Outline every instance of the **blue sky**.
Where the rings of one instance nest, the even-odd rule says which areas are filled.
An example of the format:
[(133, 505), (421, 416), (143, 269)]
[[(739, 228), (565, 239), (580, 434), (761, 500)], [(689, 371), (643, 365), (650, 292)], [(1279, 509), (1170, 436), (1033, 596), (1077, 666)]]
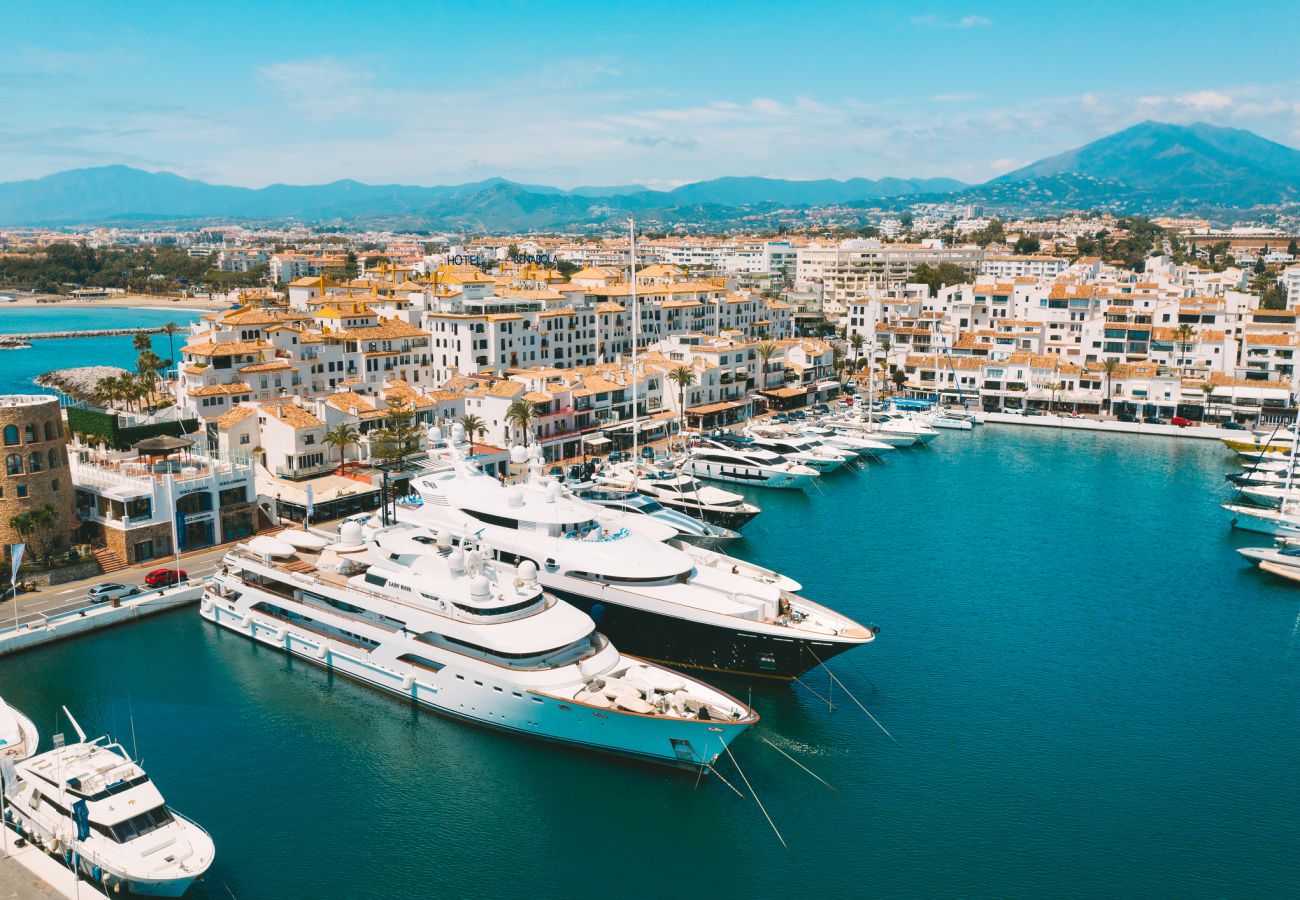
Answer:
[(70, 167), (121, 163), (229, 184), (312, 183), (347, 177), (374, 183), (455, 183), (492, 176), (558, 185), (646, 183), (659, 188), (729, 174), (799, 178), (945, 175), (976, 182), (1145, 119), (1234, 125), (1300, 147), (1300, 9), (1295, 2), (1231, 4), (1195, 2), (987, 3), (650, 3), (250, 3), (52, 2), (8, 5), (0, 64), (0, 181), (39, 176)]

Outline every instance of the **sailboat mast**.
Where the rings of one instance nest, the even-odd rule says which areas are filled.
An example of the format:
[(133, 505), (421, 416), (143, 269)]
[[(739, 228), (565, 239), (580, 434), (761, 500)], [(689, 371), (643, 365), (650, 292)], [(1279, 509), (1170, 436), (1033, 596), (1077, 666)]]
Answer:
[(633, 491), (637, 486), (637, 479), (639, 472), (638, 440), (639, 432), (638, 405), (639, 396), (638, 385), (638, 351), (640, 318), (636, 274), (635, 223), (634, 218), (629, 218), (629, 263), (631, 286), (631, 297), (633, 328), (632, 361), (631, 369), (632, 387), (632, 439)]

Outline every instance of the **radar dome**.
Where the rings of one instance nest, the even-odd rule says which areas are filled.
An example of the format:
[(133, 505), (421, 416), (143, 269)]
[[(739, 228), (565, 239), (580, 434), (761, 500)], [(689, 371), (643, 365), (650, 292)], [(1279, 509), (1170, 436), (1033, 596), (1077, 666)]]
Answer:
[(516, 465), (522, 465), (526, 463), (528, 459), (528, 451), (522, 445), (515, 445), (510, 452), (510, 462)]
[(451, 438), (453, 442), (458, 444), (466, 442), (466, 434), (463, 425), (457, 422), (452, 424), (451, 433)]
[(443, 439), (443, 434), (441, 428), (435, 425), (428, 428), (427, 436), (430, 443), (440, 443)]
[(471, 581), (471, 596), (477, 599), (486, 599), (490, 597), (490, 581), (486, 575), (480, 574), (473, 577)]
[(536, 582), (538, 575), (538, 569), (536, 564), (530, 560), (524, 560), (518, 567), (517, 571), (519, 576), (523, 581), (530, 582)]
[(341, 526), (339, 532), (339, 543), (350, 545), (362, 543), (362, 527), (360, 523), (355, 521), (347, 521)]

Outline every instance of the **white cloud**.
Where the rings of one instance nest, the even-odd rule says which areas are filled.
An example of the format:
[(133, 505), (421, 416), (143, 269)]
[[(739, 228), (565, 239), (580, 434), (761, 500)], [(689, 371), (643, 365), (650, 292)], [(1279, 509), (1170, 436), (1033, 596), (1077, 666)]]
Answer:
[(958, 18), (947, 18), (934, 14), (925, 14), (912, 17), (909, 21), (913, 26), (923, 28), (958, 29), (966, 29), (993, 26), (993, 21), (985, 16), (971, 14)]

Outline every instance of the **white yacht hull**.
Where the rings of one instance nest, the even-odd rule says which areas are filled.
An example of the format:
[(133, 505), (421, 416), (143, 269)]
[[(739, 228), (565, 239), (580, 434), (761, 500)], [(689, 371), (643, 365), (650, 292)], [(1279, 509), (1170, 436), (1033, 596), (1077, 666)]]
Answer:
[(16, 709), (5, 704), (5, 710), (13, 719), (19, 734), (18, 740), (0, 744), (0, 758), (7, 758), (16, 762), (32, 756), (36, 751), (39, 744), (39, 734), (34, 724), (30, 719)]
[[(106, 888), (108, 892), (158, 897), (181, 897), (204, 872), (200, 871), (179, 877), (149, 878), (122, 870), (95, 848), (83, 843), (78, 846), (78, 868), (87, 879)], [(24, 802), (27, 795), (21, 794), (17, 797), (9, 797), (9, 812), (14, 825), (27, 840), (70, 866), (70, 839), (75, 833), (75, 826), (70, 819), (51, 820), (45, 816), (45, 806), (40, 813), (33, 810)]]
[[(596, 708), (573, 700), (524, 689), (505, 678), (499, 682), (469, 667), (462, 673), (449, 664), (437, 672), (408, 665), (400, 668), (370, 660), (368, 651), (247, 608), (244, 597), (258, 598), (259, 592), (245, 588), (237, 609), (227, 600), (205, 593), (199, 609), (202, 617), (229, 630), (440, 713), (477, 724), (555, 742), (691, 769), (713, 763), (730, 743), (753, 722), (670, 718)], [(267, 594), (267, 602), (285, 602)]]
[(1240, 505), (1224, 504), (1224, 508), (1233, 513), (1232, 527), (1241, 530), (1264, 534), (1284, 536), (1300, 535), (1300, 523), (1289, 517), (1284, 517), (1280, 511), (1246, 507)]
[(970, 419), (957, 419), (941, 417), (936, 417), (930, 423), (931, 427), (940, 429), (959, 430), (973, 430), (974, 424)]
[(760, 487), (787, 489), (801, 489), (811, 482), (816, 475), (808, 473), (794, 473), (742, 465), (732, 465), (710, 461), (692, 460), (683, 468), (693, 475), (711, 480)]

